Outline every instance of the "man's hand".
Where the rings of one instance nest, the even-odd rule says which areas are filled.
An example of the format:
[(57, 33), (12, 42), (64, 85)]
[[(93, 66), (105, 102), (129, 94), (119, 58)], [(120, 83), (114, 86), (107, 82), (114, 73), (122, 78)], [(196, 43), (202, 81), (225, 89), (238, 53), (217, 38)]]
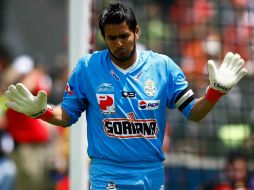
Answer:
[(228, 52), (225, 57), (219, 69), (216, 68), (214, 61), (210, 60), (208, 62), (208, 69), (210, 84), (210, 88), (212, 88), (215, 90), (219, 91), (224, 94), (228, 93), (232, 88), (233, 86), (237, 84), (240, 80), (247, 72), (247, 70), (243, 67), (244, 63), (244, 61), (240, 56), (239, 54), (233, 54), (232, 52)]
[(15, 85), (10, 85), (5, 93), (8, 99), (7, 104), (6, 102), (7, 107), (8, 107), (16, 111), (24, 114), (30, 117), (35, 118), (36, 118), (44, 114), (47, 110), (47, 96), (46, 92), (42, 91), (38, 92), (37, 96), (33, 96), (31, 92), (30, 92), (23, 84), (19, 83)]
[(220, 97), (224, 95), (230, 91), (234, 85), (236, 85), (240, 80), (247, 72), (247, 70), (243, 67), (244, 65), (244, 61), (240, 56), (239, 54), (233, 54), (232, 52), (228, 52), (225, 57), (219, 69), (216, 68), (214, 61), (210, 60), (208, 62), (208, 69), (210, 84), (208, 88), (207, 89), (206, 94), (205, 96), (208, 101), (214, 104), (220, 99)]

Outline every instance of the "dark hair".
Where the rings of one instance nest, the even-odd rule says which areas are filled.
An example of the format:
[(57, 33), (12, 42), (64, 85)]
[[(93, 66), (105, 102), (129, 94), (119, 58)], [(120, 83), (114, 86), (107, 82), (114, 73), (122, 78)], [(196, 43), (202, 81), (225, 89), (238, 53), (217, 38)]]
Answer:
[(229, 152), (227, 156), (227, 163), (231, 164), (235, 161), (239, 159), (244, 160), (247, 162), (248, 161), (248, 157), (247, 153), (242, 150), (234, 150), (230, 152)]
[(134, 33), (137, 26), (137, 21), (135, 16), (131, 8), (130, 8), (122, 2), (115, 2), (117, 3), (112, 3), (108, 6), (110, 7), (105, 8), (99, 17), (99, 26), (101, 33), (101, 34), (104, 38), (105, 33), (104, 32), (104, 26), (107, 24), (122, 24), (125, 20), (127, 24)]

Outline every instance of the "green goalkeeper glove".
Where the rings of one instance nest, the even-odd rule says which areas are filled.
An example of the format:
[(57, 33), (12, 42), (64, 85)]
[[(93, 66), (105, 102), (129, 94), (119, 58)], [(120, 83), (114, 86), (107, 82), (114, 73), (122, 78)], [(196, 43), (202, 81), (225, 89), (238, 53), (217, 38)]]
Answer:
[(5, 93), (8, 99), (7, 104), (6, 102), (7, 107), (8, 107), (16, 111), (24, 114), (30, 117), (35, 118), (39, 118), (46, 113), (49, 107), (48, 108), (47, 101), (47, 96), (46, 92), (42, 91), (42, 90), (38, 92), (37, 96), (32, 95), (32, 93), (21, 83), (19, 83), (15, 85), (10, 85)]
[(219, 69), (216, 68), (214, 61), (210, 60), (208, 62), (208, 69), (210, 85), (207, 91), (206, 96), (209, 101), (213, 103), (216, 103), (221, 96), (229, 92), (240, 80), (247, 72), (247, 70), (243, 67), (244, 65), (244, 61), (240, 56), (239, 54), (233, 54), (232, 52), (228, 52), (225, 57)]

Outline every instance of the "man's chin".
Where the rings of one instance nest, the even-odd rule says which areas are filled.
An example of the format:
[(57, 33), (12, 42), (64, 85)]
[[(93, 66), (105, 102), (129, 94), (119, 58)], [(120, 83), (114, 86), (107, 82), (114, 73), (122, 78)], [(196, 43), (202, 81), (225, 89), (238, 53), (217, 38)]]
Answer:
[(127, 56), (123, 55), (119, 54), (121, 55), (115, 56), (114, 54), (113, 58), (117, 61), (121, 61), (122, 62), (130, 60), (131, 56)]
[(123, 62), (130, 60), (129, 56), (128, 58), (120, 58), (116, 59), (116, 61)]

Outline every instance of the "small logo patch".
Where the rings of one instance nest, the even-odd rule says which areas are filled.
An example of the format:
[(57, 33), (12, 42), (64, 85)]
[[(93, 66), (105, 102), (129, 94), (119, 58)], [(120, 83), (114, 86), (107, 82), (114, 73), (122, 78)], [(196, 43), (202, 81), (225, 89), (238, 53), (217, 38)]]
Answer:
[(114, 79), (115, 78), (118, 82), (120, 79), (116, 73), (115, 74), (114, 70), (111, 70), (110, 72)]
[(116, 184), (113, 182), (111, 181), (107, 184), (106, 189), (109, 190), (118, 190), (116, 188)]
[(136, 96), (135, 92), (123, 91), (122, 92), (122, 97), (127, 98), (132, 98), (136, 97)]
[(73, 95), (73, 91), (71, 90), (73, 90), (72, 86), (69, 85), (69, 83), (67, 83), (65, 89), (65, 93), (66, 91), (69, 95)]
[(142, 73), (142, 71), (138, 73), (134, 78), (135, 81), (138, 81)]
[(112, 84), (107, 83), (103, 83), (97, 87), (96, 92), (101, 94), (104, 93), (113, 93), (114, 92), (114, 88), (113, 88)]

